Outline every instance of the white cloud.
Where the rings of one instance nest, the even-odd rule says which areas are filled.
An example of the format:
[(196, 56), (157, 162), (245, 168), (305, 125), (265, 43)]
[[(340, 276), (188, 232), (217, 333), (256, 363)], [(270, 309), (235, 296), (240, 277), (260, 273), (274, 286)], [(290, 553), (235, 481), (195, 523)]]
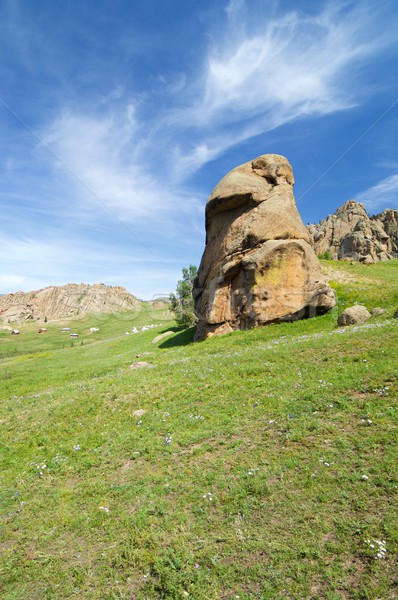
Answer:
[(113, 208), (124, 208), (130, 206), (135, 215), (139, 216), (148, 199), (146, 194), (150, 193), (151, 181), (134, 163), (132, 154), (134, 150), (135, 118), (130, 106), (122, 119), (117, 119), (107, 115), (101, 118), (89, 117), (68, 112), (54, 122), (44, 134), (44, 142), (61, 161), (57, 164), (59, 177), (63, 170), (73, 180), (80, 192), (79, 195), (95, 203), (97, 199)]
[[(337, 5), (313, 16), (292, 12), (279, 16), (260, 15), (257, 19), (257, 24), (250, 27), (250, 33), (234, 28), (228, 32), (223, 44), (216, 46), (209, 56), (205, 76), (205, 93), (198, 108), (198, 119), (210, 122), (218, 118), (221, 111), (223, 122), (230, 122), (275, 109), (288, 116), (291, 110), (295, 113), (325, 113), (351, 106), (354, 96), (353, 89), (347, 98), (348, 88), (347, 71), (357, 59), (363, 58), (375, 51), (375, 42), (363, 38), (363, 31), (358, 19), (363, 20), (363, 15), (353, 12), (344, 19)], [(244, 20), (247, 7), (238, 3), (237, 9)]]
[(190, 231), (190, 240), (202, 238), (204, 233), (198, 231), (197, 216), (204, 211), (204, 197), (200, 197), (196, 192), (173, 180), (172, 171), (172, 148), (167, 132), (159, 130), (158, 123), (154, 119), (153, 132), (132, 101), (118, 103), (118, 114), (111, 105), (101, 108), (101, 113), (88, 116), (67, 109), (37, 136), (43, 141), (39, 151), (51, 165), (52, 177), (46, 197), (42, 195), (36, 206), (61, 221), (67, 229), (91, 226), (105, 230), (109, 222), (124, 227), (124, 233), (128, 230), (138, 244), (153, 256), (157, 255), (156, 245), (173, 237), (180, 238)]
[(363, 203), (369, 212), (375, 212), (383, 210), (387, 208), (398, 209), (398, 174), (395, 174), (382, 180), (373, 186), (363, 191), (356, 196), (356, 200)]
[(306, 14), (295, 10), (280, 16), (274, 11), (251, 10), (251, 4), (242, 0), (232, 0), (227, 7), (228, 20), (224, 32), (219, 32), (205, 59), (201, 77), (191, 85), (193, 99), (191, 104), (173, 115), (173, 119), (192, 131), (192, 137), (180, 149), (180, 162), (177, 166), (182, 177), (196, 170), (238, 142), (268, 131), (299, 118), (329, 114), (333, 112), (354, 107), (366, 92), (366, 85), (357, 85), (361, 74), (358, 68), (371, 55), (376, 53), (389, 39), (388, 33), (383, 41), (383, 32), (373, 33), (365, 5), (344, 13), (344, 5), (329, 6), (317, 14)]
[(117, 116), (108, 106), (108, 112), (99, 116), (88, 116), (67, 111), (47, 128), (42, 135), (43, 141), (53, 154), (51, 160), (58, 158), (55, 181), (60, 185), (60, 178), (64, 181), (63, 186), (73, 184), (72, 202), (68, 206), (69, 213), (77, 218), (93, 220), (97, 216), (94, 207), (103, 215), (104, 210), (110, 212), (115, 218), (130, 224), (164, 224), (166, 220), (172, 219), (180, 201), (186, 200), (187, 192), (173, 188), (167, 176), (167, 165), (157, 157), (154, 141), (148, 142), (146, 138), (149, 134), (144, 124), (139, 122), (134, 105), (128, 102)]
[(365, 6), (349, 9), (343, 4), (329, 5), (315, 14), (293, 11), (283, 13), (270, 9), (261, 11), (253, 2), (231, 0), (226, 9), (227, 18), (202, 59), (197, 78), (188, 77), (188, 73), (179, 74), (177, 87), (164, 87), (161, 108), (155, 112), (146, 112), (146, 101), (120, 85), (102, 99), (99, 115), (95, 106), (89, 116), (68, 109), (43, 132), (44, 140), (62, 161), (58, 174), (66, 167), (80, 191), (80, 204), (68, 206), (84, 218), (96, 203), (104, 204), (122, 219), (132, 223), (142, 223), (147, 219), (154, 221), (174, 220), (176, 205), (187, 201), (188, 194), (181, 186), (192, 174), (236, 144), (299, 118), (323, 115), (355, 106), (360, 101), (359, 94), (366, 94), (366, 86), (358, 83), (360, 74), (355, 68), (390, 39), (387, 31), (383, 42), (377, 33), (364, 33), (369, 24)]
[[(188, 46), (174, 46), (191, 58), (173, 63), (158, 61), (135, 62), (130, 58), (144, 56), (146, 49), (156, 55), (145, 31), (138, 40), (126, 28), (124, 41), (114, 54), (95, 52), (79, 70), (80, 55), (73, 52), (69, 64), (70, 45), (49, 40), (45, 28), (37, 40), (30, 21), (24, 26), (31, 42), (18, 35), (14, 42), (28, 55), (19, 58), (32, 78), (25, 88), (30, 89), (38, 81), (29, 98), (14, 96), (13, 108), (33, 128), (29, 132), (17, 115), (8, 115), (14, 126), (4, 133), (1, 201), (4, 209), (0, 229), (0, 263), (10, 279), (0, 280), (0, 284), (35, 289), (46, 281), (65, 283), (76, 272), (83, 281), (125, 282), (131, 290), (131, 282), (140, 281), (139, 295), (151, 290), (163, 294), (167, 281), (179, 279), (181, 265), (199, 261), (191, 255), (203, 249), (205, 198), (211, 190), (196, 176), (194, 190), (186, 183), (192, 175), (236, 145), (299, 119), (308, 119), (309, 126), (316, 127), (309, 119), (360, 105), (365, 97), (370, 110), (373, 94), (390, 85), (386, 77), (374, 77), (379, 51), (396, 39), (393, 20), (382, 19), (382, 9), (370, 2), (288, 3), (300, 7), (289, 11), (278, 0), (231, 0), (221, 12), (220, 5), (200, 10), (205, 37), (193, 37)], [(369, 207), (376, 197), (393, 198), (395, 176), (362, 193)], [(68, 25), (82, 28), (76, 40), (86, 39), (85, 26), (73, 17)], [(20, 240), (6, 237), (15, 230)], [(31, 132), (36, 130), (48, 149)], [(92, 244), (94, 231), (102, 237)], [(88, 34), (95, 38), (97, 30), (89, 28)], [(383, 199), (378, 204), (384, 208), (389, 202)], [(16, 80), (26, 80), (16, 71)], [(123, 50), (127, 42), (135, 47)], [(215, 21), (203, 18), (210, 13)]]

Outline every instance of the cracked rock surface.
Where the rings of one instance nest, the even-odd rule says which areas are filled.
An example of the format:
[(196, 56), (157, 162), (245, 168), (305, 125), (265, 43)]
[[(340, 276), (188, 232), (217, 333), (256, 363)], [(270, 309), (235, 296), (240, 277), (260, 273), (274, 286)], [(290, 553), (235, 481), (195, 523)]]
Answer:
[(335, 305), (334, 293), (322, 273), (320, 264), (311, 246), (311, 238), (298, 213), (293, 194), (294, 177), (292, 169), (287, 159), (279, 155), (270, 154), (261, 156), (230, 171), (219, 183), (210, 195), (206, 207), (206, 244), (194, 288), (195, 307), (198, 320), (196, 339), (204, 339), (212, 335), (225, 333), (238, 329), (246, 329), (273, 322), (303, 318), (324, 313)]
[(307, 228), (313, 240), (315, 252), (319, 255), (328, 252), (332, 259), (360, 261), (369, 264), (379, 261), (391, 259), (398, 251), (398, 210), (386, 210), (381, 214), (369, 217), (364, 205), (354, 200), (349, 200), (334, 213), (316, 225), (311, 224)]

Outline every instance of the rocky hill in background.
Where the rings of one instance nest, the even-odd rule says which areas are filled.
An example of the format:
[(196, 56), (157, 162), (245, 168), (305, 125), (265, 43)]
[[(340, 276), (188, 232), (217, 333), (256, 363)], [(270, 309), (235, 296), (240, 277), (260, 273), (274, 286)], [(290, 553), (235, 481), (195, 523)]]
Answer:
[(315, 252), (319, 256), (328, 255), (333, 259), (346, 259), (358, 261), (370, 264), (382, 260), (387, 260), (398, 256), (398, 211), (387, 209), (383, 213), (370, 217), (363, 204), (350, 199), (334, 213), (316, 225), (310, 224), (307, 228), (313, 240)]
[(391, 241), (392, 251), (394, 257), (398, 257), (398, 210), (392, 209), (386, 209), (381, 213), (377, 215), (370, 217), (374, 220), (379, 220), (382, 224), (385, 231), (389, 237)]
[(56, 320), (91, 313), (95, 314), (126, 310), (139, 310), (141, 302), (122, 287), (111, 287), (101, 283), (92, 285), (84, 284), (69, 284), (62, 286), (51, 286), (37, 291), (27, 292), (18, 292), (0, 297), (0, 321), (19, 323), (30, 321)]

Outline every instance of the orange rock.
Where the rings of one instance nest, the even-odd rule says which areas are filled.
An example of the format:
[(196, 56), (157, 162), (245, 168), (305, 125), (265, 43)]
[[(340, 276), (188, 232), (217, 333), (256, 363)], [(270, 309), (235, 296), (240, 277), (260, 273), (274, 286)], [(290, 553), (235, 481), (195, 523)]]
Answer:
[(304, 318), (325, 312), (335, 305), (334, 294), (322, 273), (320, 265), (310, 244), (311, 238), (298, 213), (293, 194), (294, 179), (292, 169), (285, 157), (271, 154), (261, 156), (234, 169), (224, 177), (212, 192), (206, 206), (206, 246), (198, 272), (194, 292), (195, 303), (198, 320), (196, 339), (202, 339), (215, 334), (220, 334), (239, 329), (245, 329), (277, 321)]

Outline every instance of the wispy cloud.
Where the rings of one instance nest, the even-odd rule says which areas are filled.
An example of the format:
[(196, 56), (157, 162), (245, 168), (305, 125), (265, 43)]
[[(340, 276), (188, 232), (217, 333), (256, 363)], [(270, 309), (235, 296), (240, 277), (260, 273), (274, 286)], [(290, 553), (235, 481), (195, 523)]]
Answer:
[[(118, 113), (112, 104), (104, 102), (100, 109), (89, 115), (66, 109), (41, 131), (33, 132), (25, 128), (24, 136), (28, 142), (24, 148), (41, 168), (39, 180), (47, 183), (38, 187), (37, 176), (34, 172), (24, 176), (23, 192), (17, 189), (13, 197), (9, 190), (0, 192), (0, 200), (7, 211), (2, 223), (4, 232), (14, 230), (15, 236), (2, 235), (0, 241), (0, 262), (8, 266), (0, 281), (0, 290), (11, 291), (16, 284), (26, 290), (44, 286), (46, 272), (56, 273), (51, 280), (62, 285), (70, 279), (69, 273), (79, 272), (81, 281), (93, 282), (105, 279), (107, 283), (128, 285), (131, 280), (139, 282), (137, 290), (141, 297), (147, 297), (151, 289), (162, 294), (170, 290), (170, 281), (178, 281), (182, 253), (191, 254), (193, 245), (203, 245), (203, 198), (183, 186), (174, 187), (167, 175), (167, 166), (155, 151), (154, 142), (147, 143), (145, 125), (137, 119), (135, 106), (130, 102), (118, 103)], [(22, 176), (20, 163), (15, 159), (15, 168), (11, 178), (16, 183)], [(30, 218), (21, 221), (21, 207)], [(170, 243), (174, 248), (165, 252)]]
[(398, 209), (398, 174), (395, 174), (382, 180), (373, 186), (363, 191), (356, 196), (357, 201), (362, 202), (366, 207), (368, 211), (375, 212), (379, 210), (384, 210), (385, 208)]
[(116, 211), (119, 217), (130, 222), (138, 223), (152, 217), (154, 221), (168, 211), (172, 205), (171, 191), (167, 189), (167, 182), (161, 181), (161, 173), (151, 172), (149, 164), (145, 166), (145, 139), (137, 124), (134, 106), (130, 104), (126, 106), (122, 115), (116, 115), (109, 112), (99, 116), (87, 116), (82, 114), (67, 112), (53, 122), (49, 128), (43, 132), (43, 141), (61, 161), (55, 163), (58, 176), (65, 175), (70, 179), (78, 192), (77, 197), (86, 199), (80, 206), (80, 210), (88, 210), (92, 216), (92, 206), (100, 201), (111, 209)]
[(180, 149), (179, 166), (181, 173), (191, 172), (217, 157), (234, 144), (299, 118), (328, 114), (356, 106), (366, 92), (365, 84), (357, 85), (360, 78), (360, 67), (369, 56), (374, 54), (391, 41), (389, 32), (373, 30), (365, 5), (347, 10), (345, 3), (330, 5), (315, 14), (292, 11), (281, 16), (271, 11), (255, 11), (254, 21), (247, 1), (232, 0), (227, 8), (228, 22), (223, 34), (214, 41), (205, 59), (201, 78), (194, 84), (195, 98), (191, 105), (178, 112), (178, 119), (194, 132), (189, 153), (186, 146)]
[(131, 223), (156, 222), (175, 219), (175, 208), (181, 203), (185, 204), (192, 194), (184, 185), (191, 175), (238, 143), (298, 119), (324, 115), (354, 107), (366, 90), (365, 84), (359, 85), (360, 73), (356, 68), (390, 41), (388, 31), (372, 31), (365, 36), (366, 27), (370, 27), (366, 4), (349, 9), (343, 4), (329, 5), (312, 14), (296, 10), (282, 14), (277, 11), (251, 11), (251, 2), (231, 0), (226, 9), (227, 20), (218, 36), (213, 38), (202, 58), (197, 78), (181, 72), (178, 87), (165, 87), (162, 105), (155, 113), (146, 110), (146, 104), (139, 95), (119, 84), (100, 100), (89, 115), (67, 106), (42, 132), (45, 141), (61, 160), (57, 175), (61, 174), (65, 164), (75, 177), (76, 188), (81, 191), (79, 204), (68, 203), (68, 211), (76, 210), (83, 217), (92, 213), (92, 207), (98, 199), (117, 212), (120, 218)]
[[(137, 12), (127, 0), (117, 4), (104, 0), (103, 11), (94, 12), (84, 3), (72, 11), (46, 3), (38, 11), (17, 0), (0, 7), (0, 60), (3, 76), (3, 96), (12, 110), (0, 105), (2, 131), (0, 168), (1, 180), (0, 263), (3, 267), (0, 291), (14, 284), (31, 290), (49, 281), (60, 284), (72, 279), (118, 283), (139, 281), (142, 296), (152, 289), (163, 293), (179, 278), (181, 265), (199, 262), (204, 240), (204, 206), (213, 180), (213, 160), (218, 179), (225, 162), (248, 160), (246, 142), (259, 136), (266, 152), (269, 132), (287, 124), (285, 139), (296, 136), (295, 122), (305, 121), (315, 130), (317, 118), (355, 108), (354, 115), (366, 104), (359, 127), (367, 128), (366, 121), (375, 109), (371, 99), (377, 97), (380, 109), (387, 87), (391, 104), (395, 79), (390, 74), (392, 44), (396, 42), (396, 25), (392, 2), (332, 2), (284, 3), (277, 0), (232, 0), (213, 4), (209, 0), (193, 10), (183, 7), (178, 15), (165, 24), (161, 9), (154, 16), (144, 7)], [(396, 181), (393, 175), (362, 194), (369, 208), (383, 195), (378, 205), (392, 204)], [(322, 140), (319, 133), (314, 142), (329, 149), (336, 140)], [(383, 77), (379, 78), (380, 56), (384, 59)], [(287, 157), (291, 147), (285, 143)]]

